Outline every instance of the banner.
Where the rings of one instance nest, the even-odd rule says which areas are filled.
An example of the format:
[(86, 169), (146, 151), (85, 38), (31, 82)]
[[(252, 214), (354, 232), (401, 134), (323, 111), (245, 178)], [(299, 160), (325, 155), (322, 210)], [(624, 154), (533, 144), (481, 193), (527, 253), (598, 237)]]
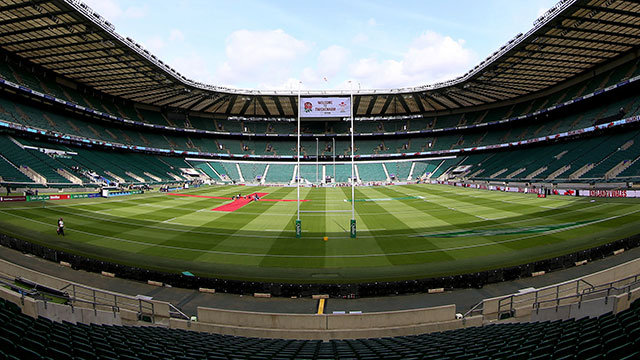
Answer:
[(22, 201), (26, 201), (28, 197), (24, 196), (0, 196), (0, 202)]
[(50, 196), (48, 195), (37, 195), (35, 196), (27, 196), (27, 201), (44, 201), (49, 200)]
[(63, 194), (59, 195), (50, 195), (49, 198), (51, 200), (65, 200), (70, 199), (70, 195), (68, 194)]
[(304, 118), (309, 118), (350, 117), (351, 106), (349, 97), (336, 97), (318, 98), (314, 97), (312, 98), (301, 98), (300, 105), (300, 116)]
[(617, 198), (632, 197), (634, 198), (639, 196), (640, 191), (634, 190), (580, 190), (579, 192), (580, 196), (599, 197)]

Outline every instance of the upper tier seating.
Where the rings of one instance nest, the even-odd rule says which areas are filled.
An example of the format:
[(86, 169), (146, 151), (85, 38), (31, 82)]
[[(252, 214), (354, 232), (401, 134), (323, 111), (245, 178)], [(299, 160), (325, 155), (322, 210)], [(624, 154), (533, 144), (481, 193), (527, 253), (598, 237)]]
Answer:
[[(156, 111), (138, 108), (123, 102), (117, 102), (87, 90), (80, 90), (58, 84), (51, 75), (47, 75), (14, 63), (4, 62), (0, 68), (0, 76), (10, 81), (18, 83), (35, 90), (116, 116), (159, 125), (182, 127), (194, 127), (199, 129), (251, 133), (295, 133), (296, 122), (280, 122), (272, 123), (204, 118), (191, 115), (187, 121), (171, 121), (167, 116)], [(544, 97), (521, 103), (497, 108), (450, 115), (428, 117), (420, 119), (384, 121), (377, 120), (357, 121), (356, 131), (362, 133), (381, 132), (446, 128), (490, 122), (532, 113), (615, 84), (640, 74), (640, 60), (636, 59), (620, 65), (612, 69), (599, 73), (595, 76)], [(303, 133), (346, 133), (350, 130), (348, 122), (304, 122), (302, 128)]]

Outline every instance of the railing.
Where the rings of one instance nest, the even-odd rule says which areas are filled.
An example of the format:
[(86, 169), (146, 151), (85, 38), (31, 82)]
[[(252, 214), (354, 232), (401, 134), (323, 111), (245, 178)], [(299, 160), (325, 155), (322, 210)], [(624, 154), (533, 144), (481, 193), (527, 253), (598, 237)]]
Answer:
[(532, 304), (536, 314), (545, 304), (554, 303), (556, 308), (559, 307), (562, 302), (569, 303), (577, 303), (579, 309), (583, 301), (587, 300), (604, 298), (605, 304), (607, 304), (610, 296), (625, 294), (631, 295), (631, 290), (635, 289), (640, 287), (640, 281), (637, 280), (638, 275), (633, 276), (634, 281), (628, 284), (619, 287), (610, 284), (610, 286), (605, 288), (595, 289), (583, 292), (582, 294), (566, 296), (562, 298), (545, 300)]
[(124, 309), (136, 312), (141, 320), (147, 320), (153, 323), (155, 322), (154, 311), (154, 303), (141, 297), (136, 297), (114, 293), (108, 291), (96, 289), (82, 285), (76, 284), (68, 284), (59, 290), (65, 291), (69, 294), (71, 305), (75, 302), (91, 305), (95, 312), (100, 307), (105, 307), (118, 310)]
[[(625, 278), (594, 286), (585, 280), (580, 279), (526, 292), (514, 294), (501, 298), (498, 302), (498, 319), (512, 316), (516, 308), (530, 305), (536, 311), (552, 303), (556, 308), (562, 305), (571, 304), (577, 304), (579, 308), (583, 301), (595, 299), (604, 298), (607, 303), (609, 297), (626, 293), (630, 296), (632, 290), (640, 287), (640, 274), (635, 274)], [(477, 305), (468, 312), (476, 309)]]
[(191, 321), (191, 318), (174, 305), (169, 303), (169, 317), (172, 318), (181, 318), (186, 320)]
[(578, 279), (538, 289), (534, 289), (527, 291), (510, 295), (500, 299), (498, 302), (498, 319), (512, 315), (515, 308), (537, 303), (542, 301), (551, 300), (555, 300), (573, 295), (579, 295), (589, 289), (594, 289), (594, 286), (585, 280)]
[(473, 307), (463, 314), (463, 318), (465, 318), (471, 316), (478, 315), (482, 314), (483, 309), (483, 305), (484, 301), (480, 301), (480, 302), (473, 306)]

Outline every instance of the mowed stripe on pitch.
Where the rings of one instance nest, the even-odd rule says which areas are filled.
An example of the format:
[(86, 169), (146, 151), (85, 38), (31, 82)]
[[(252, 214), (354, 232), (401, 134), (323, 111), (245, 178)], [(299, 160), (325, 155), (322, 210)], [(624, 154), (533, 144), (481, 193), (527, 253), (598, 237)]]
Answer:
[[(402, 252), (402, 249), (412, 248), (417, 245), (421, 250), (429, 249), (437, 249), (438, 247), (432, 244), (430, 240), (424, 241), (409, 237), (395, 238), (377, 236), (374, 232), (374, 237), (379, 248), (386, 254)], [(399, 224), (403, 224), (403, 222), (392, 214), (388, 213), (385, 215), (368, 216), (362, 219), (370, 227), (377, 223), (384, 222), (391, 228), (398, 228)], [(387, 260), (395, 265), (411, 263), (415, 261), (423, 261), (424, 257), (421, 257), (423, 260), (419, 260), (411, 255), (387, 255)], [(435, 261), (441, 261), (452, 258), (443, 252), (431, 253), (425, 257), (427, 257)], [(384, 212), (384, 208), (376, 202), (365, 202), (366, 208), (373, 209), (378, 213)], [(356, 192), (356, 198), (369, 198), (364, 193), (357, 189)], [(357, 203), (356, 206), (356, 211), (365, 207)], [(415, 233), (414, 229), (409, 229), (404, 232)]]
[[(283, 216), (283, 220), (286, 220), (281, 237), (272, 241), (267, 253), (271, 255), (296, 255), (294, 254), (321, 256), (318, 258), (292, 258), (280, 259), (272, 257), (265, 257), (261, 259), (259, 266), (263, 268), (277, 267), (320, 268), (325, 267), (325, 244), (316, 234), (309, 231), (304, 231), (310, 227), (320, 228), (312, 222), (320, 222), (324, 223), (324, 219), (315, 217), (308, 221), (306, 220), (302, 222), (303, 235), (302, 238), (296, 238), (294, 233), (285, 230), (295, 229), (295, 222), (297, 218), (297, 213), (296, 202), (287, 204), (293, 207), (293, 214), (288, 216)], [(314, 206), (313, 203), (311, 188), (302, 188), (300, 191), (300, 199), (312, 200), (307, 203), (300, 203), (301, 209)]]
[[(253, 214), (252, 216), (248, 215), (236, 216), (237, 218), (247, 222), (244, 225), (239, 227), (238, 232), (243, 232), (247, 233), (258, 232), (274, 236), (280, 234), (283, 236), (293, 237), (292, 228), (287, 228), (289, 220), (288, 216), (272, 217), (261, 216), (260, 213), (265, 213), (275, 211), (290, 214), (292, 209), (296, 209), (296, 202), (274, 202), (258, 201), (250, 204)], [(275, 241), (278, 241), (274, 238), (257, 240), (247, 237), (237, 237), (230, 235), (218, 244), (215, 248), (217, 250), (237, 252), (247, 252), (256, 253), (267, 254)], [(267, 198), (278, 199), (285, 198), (295, 190), (292, 188), (281, 188), (273, 193)], [(248, 260), (251, 265), (258, 265), (262, 262), (262, 257), (254, 257)], [(266, 230), (277, 230), (275, 231), (265, 231)], [(246, 262), (247, 258), (241, 261)]]
[[(428, 242), (422, 242), (417, 239), (426, 239), (422, 237), (413, 239), (405, 242), (405, 247), (417, 249), (440, 249), (444, 252), (438, 255), (430, 254), (415, 254), (407, 255), (412, 263), (418, 263), (421, 261), (438, 261), (454, 259), (461, 256), (457, 250), (449, 250), (453, 247), (462, 247), (475, 244), (491, 243), (482, 237), (469, 237), (453, 239), (449, 238), (428, 238)], [(433, 227), (419, 228), (414, 222), (407, 225), (418, 230), (416, 231), (428, 229), (430, 232), (437, 231), (454, 231), (458, 230), (460, 225), (468, 223), (468, 220), (477, 221), (476, 217), (465, 212), (458, 212), (448, 211), (448, 217), (441, 219), (449, 224), (443, 227)], [(430, 208), (440, 209), (442, 206), (436, 203), (413, 200), (400, 201), (406, 206), (414, 208), (416, 213), (421, 213), (428, 212)], [(406, 194), (395, 187), (393, 189), (389, 188), (380, 189), (380, 192), (391, 197), (401, 197)], [(443, 216), (446, 214), (441, 212), (438, 216)], [(395, 251), (402, 251), (399, 248)], [(446, 251), (446, 256), (442, 255)]]
[[(176, 235), (162, 242), (163, 245), (170, 246), (180, 246), (180, 244), (190, 244), (190, 247), (200, 248), (204, 250), (213, 250), (225, 252), (246, 253), (259, 254), (263, 253), (261, 243), (271, 241), (271, 239), (254, 236), (235, 236), (238, 232), (242, 232), (242, 227), (247, 223), (259, 216), (259, 214), (238, 216), (233, 213), (220, 213), (208, 211), (207, 214), (211, 214), (208, 221), (204, 221), (199, 227), (195, 227), (193, 230), (204, 233), (209, 229), (214, 229), (218, 227), (226, 227), (226, 234), (212, 235), (201, 235), (187, 232)], [(244, 259), (239, 260), (234, 256), (211, 253), (201, 253), (189, 251), (185, 251), (180, 258), (198, 261), (228, 263), (244, 263), (255, 260)], [(150, 247), (142, 252), (151, 255), (165, 253), (167, 249)], [(265, 205), (262, 211), (265, 211), (276, 203), (269, 203), (265, 202), (260, 205)], [(290, 189), (282, 188), (272, 192), (275, 194), (280, 192), (285, 193)], [(233, 242), (225, 244), (225, 240), (233, 238)]]

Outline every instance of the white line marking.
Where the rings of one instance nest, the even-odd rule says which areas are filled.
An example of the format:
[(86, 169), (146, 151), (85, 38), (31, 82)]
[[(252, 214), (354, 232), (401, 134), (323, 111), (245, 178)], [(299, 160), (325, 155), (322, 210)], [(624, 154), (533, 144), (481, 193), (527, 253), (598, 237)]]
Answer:
[[(402, 252), (388, 253), (360, 254), (346, 255), (324, 255), (320, 256), (314, 255), (293, 255), (259, 254), (245, 253), (222, 251), (196, 249), (160, 244), (155, 244), (103, 235), (93, 233), (79, 230), (72, 231), (107, 239), (139, 245), (172, 249), (214, 254), (259, 257), (292, 258), (359, 258), (387, 256), (420, 254), (458, 250), (490, 246), (518, 241), (541, 236), (565, 231), (607, 221), (631, 215), (640, 212), (640, 209), (628, 213), (597, 220), (586, 224), (577, 225), (570, 227), (553, 230), (546, 232), (523, 237), (493, 242), (462, 246), (447, 248)], [(0, 212), (29, 221), (49, 226), (51, 224), (3, 211)]]

